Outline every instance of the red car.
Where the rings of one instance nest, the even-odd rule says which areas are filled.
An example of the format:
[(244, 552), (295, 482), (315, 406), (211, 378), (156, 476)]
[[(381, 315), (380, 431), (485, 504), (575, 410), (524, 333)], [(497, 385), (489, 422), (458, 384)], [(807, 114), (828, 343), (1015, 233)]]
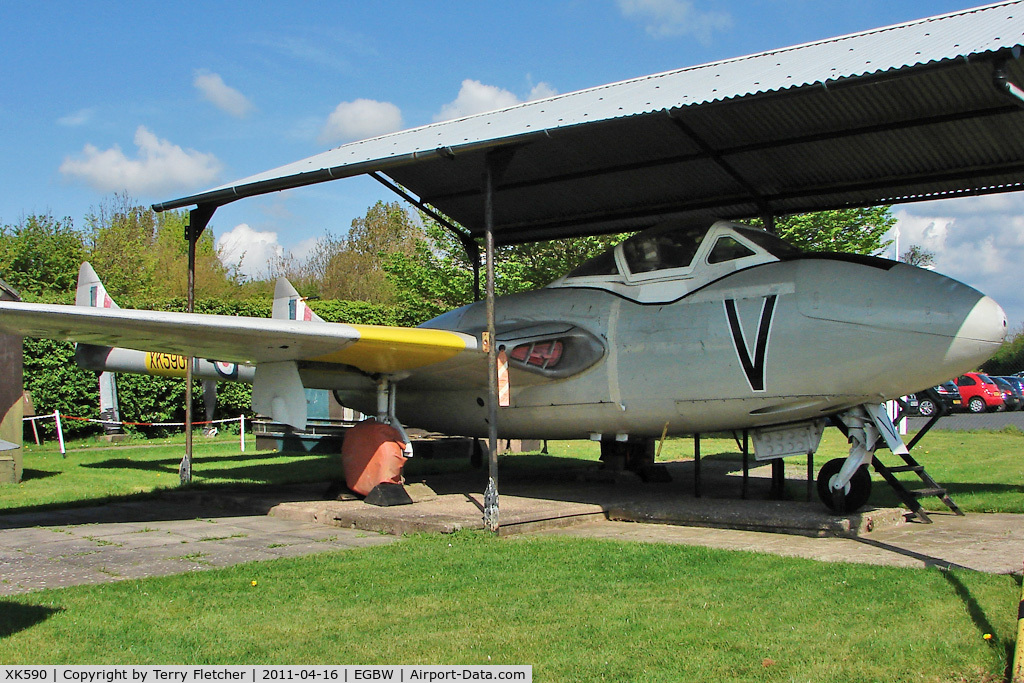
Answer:
[(1004, 400), (1002, 390), (985, 374), (974, 372), (968, 372), (954, 380), (958, 387), (962, 398), (963, 404), (971, 413), (979, 413), (1004, 409)]

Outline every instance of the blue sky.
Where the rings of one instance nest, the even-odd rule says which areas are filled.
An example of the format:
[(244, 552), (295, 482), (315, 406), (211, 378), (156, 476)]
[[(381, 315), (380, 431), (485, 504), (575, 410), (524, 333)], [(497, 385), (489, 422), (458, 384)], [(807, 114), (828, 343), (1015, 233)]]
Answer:
[[(513, 3), (479, 2), (67, 2), (43, 3), (6, 0), (0, 5), (0, 179), (0, 223), (13, 224), (27, 214), (49, 212), (84, 226), (84, 217), (119, 190), (144, 204), (180, 197), (291, 162), (349, 141), (534, 98), (887, 25), (979, 5), (979, 0), (528, 0)], [(902, 247), (916, 242), (938, 253), (937, 269), (978, 287), (1002, 303), (1015, 327), (1024, 322), (1024, 294), (1018, 283), (1024, 251), (1024, 200), (1019, 194), (898, 206)], [(375, 200), (394, 198), (373, 180), (357, 178), (236, 202), (217, 211), (210, 228), (228, 251), (244, 244), (246, 270), (259, 273), (270, 253), (285, 249), (301, 257), (326, 231), (340, 236)]]

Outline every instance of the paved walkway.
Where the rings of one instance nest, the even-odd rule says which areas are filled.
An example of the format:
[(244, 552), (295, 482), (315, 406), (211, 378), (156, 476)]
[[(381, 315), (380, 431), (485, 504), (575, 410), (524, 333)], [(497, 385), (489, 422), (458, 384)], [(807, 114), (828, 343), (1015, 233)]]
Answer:
[(37, 589), (99, 583), (211, 569), (252, 561), (304, 555), (327, 551), (396, 542), (397, 537), (275, 518), (264, 515), (225, 516), (225, 510), (206, 506), (195, 508), (186, 501), (157, 501), (112, 504), (95, 508), (65, 510), (54, 512), (0, 516), (0, 597)]
[[(88, 508), (0, 516), (0, 596), (47, 588), (206, 570), (240, 563), (397, 542), (401, 537), (349, 528), (365, 516), (368, 529), (388, 527), (396, 514), (418, 523), (439, 513), (422, 503), (396, 508), (376, 508), (354, 500), (347, 505), (359, 508), (359, 516), (336, 511), (313, 518), (286, 519), (265, 514), (269, 510), (303, 500), (316, 511), (330, 503), (315, 500), (323, 485), (277, 490), (245, 491), (232, 496), (221, 492), (181, 495)], [(994, 573), (1020, 573), (1024, 559), (1024, 515), (933, 513), (934, 524), (909, 523), (848, 537), (813, 537), (757, 531), (604, 520), (594, 499), (581, 514), (579, 500), (562, 500), (536, 491), (519, 493), (522, 512), (539, 511), (538, 521), (523, 532), (568, 535), (642, 542), (675, 543), (762, 552), (813, 559), (913, 567), (965, 568)], [(802, 517), (801, 505), (704, 498), (701, 502), (721, 520), (753, 515), (763, 519), (766, 505), (793, 506)], [(458, 514), (479, 522), (480, 502), (465, 493)], [(504, 496), (506, 522), (514, 509), (515, 497)], [(441, 519), (452, 528), (469, 528), (456, 519)], [(679, 501), (681, 508), (692, 508), (698, 503), (692, 499)], [(569, 487), (579, 499), (582, 486), (577, 483)], [(740, 520), (740, 528), (749, 528), (750, 520)], [(614, 516), (614, 504), (603, 513)]]

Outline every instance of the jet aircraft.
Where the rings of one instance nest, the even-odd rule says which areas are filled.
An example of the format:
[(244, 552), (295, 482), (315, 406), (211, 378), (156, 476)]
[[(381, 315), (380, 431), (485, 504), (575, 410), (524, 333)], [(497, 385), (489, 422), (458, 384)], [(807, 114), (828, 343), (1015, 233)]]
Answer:
[[(814, 452), (828, 418), (843, 422), (851, 440), (850, 454), (822, 468), (823, 502), (834, 510), (854, 509), (864, 503), (871, 483), (865, 468), (877, 448), (905, 449), (881, 403), (974, 369), (996, 351), (1006, 335), (1006, 317), (996, 302), (971, 287), (934, 272), (877, 257), (801, 251), (768, 232), (727, 221), (699, 224), (668, 221), (639, 233), (540, 290), (497, 298), (495, 343), (508, 355), (510, 402), (498, 412), (501, 438), (591, 439), (641, 460), (659, 436), (750, 429), (758, 460)], [(253, 409), (298, 428), (306, 426), (304, 388), (331, 389), (347, 405), (390, 421), (454, 435), (481, 437), (488, 433), (484, 302), (467, 305), (413, 328), (336, 324), (317, 320), (287, 281), (278, 282), (272, 319), (116, 309), (87, 264), (81, 274), (77, 306), (0, 302), (0, 329), (10, 333), (80, 342), (79, 358), (92, 369), (155, 372), (136, 352), (150, 352), (216, 359), (197, 374), (254, 382)]]

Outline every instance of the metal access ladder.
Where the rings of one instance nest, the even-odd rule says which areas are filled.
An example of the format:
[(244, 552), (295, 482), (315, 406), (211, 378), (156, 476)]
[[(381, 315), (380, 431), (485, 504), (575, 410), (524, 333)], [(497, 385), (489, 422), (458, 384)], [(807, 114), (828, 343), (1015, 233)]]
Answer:
[[(946, 412), (940, 409), (913, 438), (907, 445), (909, 453), (900, 456), (906, 464), (893, 467), (888, 466), (882, 463), (876, 451), (872, 464), (874, 468), (890, 486), (901, 500), (916, 516), (922, 523), (931, 523), (931, 520), (919, 502), (921, 498), (936, 497), (958, 516), (964, 516), (963, 512), (950, 497), (947, 490), (936, 482), (926, 471), (924, 467), (913, 458), (912, 453), (914, 447)], [(895, 474), (903, 472), (914, 472), (926, 486), (910, 490), (905, 483), (896, 478)], [(898, 399), (899, 410), (893, 423), (897, 424), (905, 417), (906, 405)]]

